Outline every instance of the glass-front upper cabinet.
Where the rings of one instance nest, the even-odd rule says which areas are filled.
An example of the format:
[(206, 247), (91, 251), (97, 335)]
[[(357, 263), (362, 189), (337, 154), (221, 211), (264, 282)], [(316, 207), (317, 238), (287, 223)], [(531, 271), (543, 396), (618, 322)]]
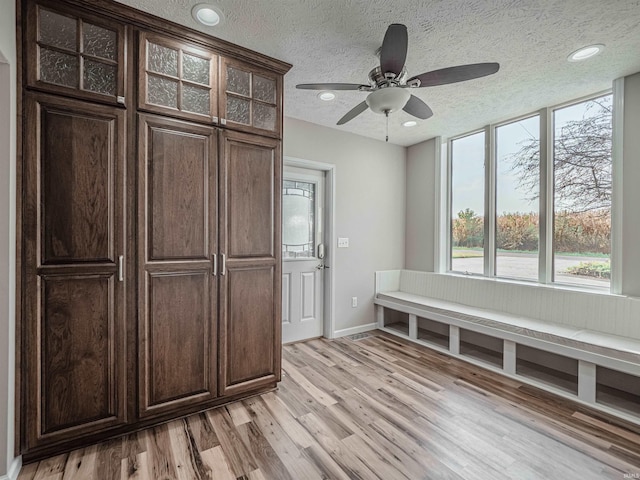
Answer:
[(29, 3), (25, 25), (27, 37), (26, 77), (28, 85), (39, 89), (116, 103), (125, 104), (124, 89), (125, 27), (113, 21), (74, 9), (64, 8), (53, 2)]
[(220, 115), (223, 123), (227, 124), (230, 128), (279, 137), (281, 132), (281, 102), (282, 82), (281, 77), (242, 62), (227, 58), (221, 57), (220, 82)]
[(216, 54), (203, 48), (156, 34), (140, 32), (139, 84), (138, 106), (142, 109), (200, 121), (217, 123), (217, 76), (218, 58)]

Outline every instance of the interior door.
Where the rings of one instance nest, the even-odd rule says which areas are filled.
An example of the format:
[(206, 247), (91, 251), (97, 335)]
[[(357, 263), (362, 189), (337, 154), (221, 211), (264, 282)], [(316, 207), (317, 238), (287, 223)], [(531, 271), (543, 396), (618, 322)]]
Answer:
[(324, 231), (324, 172), (316, 170), (289, 167), (285, 167), (283, 184), (282, 241), (283, 268), (282, 291), (282, 322), (283, 344), (323, 336), (324, 275), (327, 246), (323, 243)]
[(217, 132), (214, 128), (152, 115), (139, 114), (139, 233), (139, 377), (140, 381), (139, 408), (140, 416), (145, 417), (203, 403), (217, 396), (216, 344), (217, 240)]

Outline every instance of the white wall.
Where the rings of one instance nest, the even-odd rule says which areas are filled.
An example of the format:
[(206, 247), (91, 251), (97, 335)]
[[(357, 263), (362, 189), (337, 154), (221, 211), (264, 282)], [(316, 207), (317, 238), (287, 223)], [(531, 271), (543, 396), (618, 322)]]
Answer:
[[(337, 249), (335, 244), (330, 247), (334, 254), (331, 268), (335, 268), (335, 306), (335, 327), (337, 331), (368, 324), (375, 321), (373, 305), (375, 271), (402, 268), (404, 264), (405, 248), (405, 148), (291, 118), (285, 118), (283, 151), (285, 156), (327, 163), (336, 165), (336, 236), (350, 238), (350, 247)], [(351, 308), (351, 299), (357, 295), (359, 303), (357, 308)]]
[(434, 272), (434, 253), (435, 245), (434, 227), (436, 220), (438, 185), (436, 162), (440, 160), (436, 158), (438, 139), (432, 139), (408, 148), (406, 174), (406, 215), (405, 268), (412, 270)]
[(11, 0), (0, 0), (0, 192), (0, 479), (11, 470), (15, 474), (14, 445), (15, 353), (15, 200), (16, 111), (15, 106), (16, 84), (15, 2)]
[(640, 297), (640, 190), (638, 186), (640, 182), (640, 72), (624, 78), (623, 158), (622, 237), (622, 262), (623, 266), (622, 279), (622, 294)]

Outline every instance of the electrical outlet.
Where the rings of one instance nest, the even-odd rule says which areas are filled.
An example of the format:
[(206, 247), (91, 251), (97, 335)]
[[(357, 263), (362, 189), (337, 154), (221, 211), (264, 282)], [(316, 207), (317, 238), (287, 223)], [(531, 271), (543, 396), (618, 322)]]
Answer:
[(338, 240), (338, 248), (348, 248), (349, 246), (349, 238), (343, 237), (339, 237)]
[(358, 306), (358, 298), (356, 297), (352, 297), (352, 307), (354, 308)]

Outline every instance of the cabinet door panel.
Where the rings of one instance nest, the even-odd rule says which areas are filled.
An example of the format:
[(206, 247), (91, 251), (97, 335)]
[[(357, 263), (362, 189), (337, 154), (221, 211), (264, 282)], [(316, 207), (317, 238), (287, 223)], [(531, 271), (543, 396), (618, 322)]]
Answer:
[(114, 352), (115, 340), (114, 275), (86, 276), (52, 276), (43, 278), (42, 308), (43, 314), (39, 327), (40, 351), (42, 366), (40, 389), (42, 393), (41, 411), (39, 415), (42, 419), (42, 435), (77, 426), (115, 420), (118, 404)]
[(26, 83), (30, 86), (56, 93), (114, 104), (122, 104), (126, 102), (124, 95), (125, 85), (124, 71), (125, 73), (126, 28), (123, 24), (77, 7), (66, 6), (50, 0), (40, 0), (28, 3), (25, 26), (26, 46)]
[(146, 32), (139, 32), (139, 57), (138, 61), (140, 85), (138, 97), (138, 105), (139, 109), (207, 123), (218, 123), (218, 103), (217, 83), (218, 57), (214, 52), (167, 36)]
[(221, 276), (220, 303), (220, 392), (224, 395), (232, 395), (274, 385), (280, 378), (281, 332), (281, 260), (280, 243), (281, 165), (280, 142), (272, 139), (228, 131), (223, 134), (220, 199), (221, 203), (221, 253), (226, 253), (226, 275)]
[(27, 448), (34, 448), (115, 427), (127, 422), (125, 295), (127, 282), (118, 275), (118, 256), (126, 256), (125, 177), (125, 113), (119, 107), (99, 105), (42, 94), (28, 94), (25, 98), (25, 115), (29, 120), (25, 126), (24, 157), (23, 251), (25, 334), (26, 338), (23, 392), (27, 413), (24, 425)]
[(44, 223), (43, 237), (43, 263), (48, 264), (62, 262), (71, 263), (105, 261), (115, 261), (113, 232), (114, 178), (117, 152), (113, 150), (116, 119), (112, 117), (88, 116), (72, 111), (65, 111), (56, 106), (43, 105), (41, 109), (42, 121), (42, 150), (41, 162)]
[(152, 274), (148, 276), (148, 316), (145, 323), (145, 337), (149, 339), (146, 345), (147, 375), (147, 408), (187, 397), (202, 395), (207, 398), (215, 387), (211, 383), (211, 368), (215, 369), (215, 359), (212, 358), (211, 340), (210, 281), (210, 271), (202, 272), (184, 272), (180, 274)]
[(148, 206), (150, 227), (148, 237), (150, 248), (150, 259), (187, 258), (197, 258), (206, 259), (209, 255), (208, 248), (209, 180), (209, 137), (183, 131), (166, 129), (163, 125), (147, 123), (151, 151), (148, 157)]
[(220, 57), (220, 116), (225, 120), (227, 125), (232, 129), (280, 138), (282, 129), (282, 77), (243, 62), (225, 57)]
[(279, 306), (282, 300), (275, 300), (278, 294), (276, 268), (273, 264), (260, 266), (229, 267), (222, 283), (221, 296), (221, 320), (220, 329), (221, 341), (220, 376), (221, 395), (232, 395), (264, 386), (274, 385), (280, 378), (280, 362), (281, 334), (279, 326), (273, 319), (280, 317)]
[(139, 344), (139, 383), (140, 387), (139, 414), (144, 418), (207, 402), (217, 397), (217, 278), (213, 269), (213, 256), (217, 251), (217, 198), (215, 187), (217, 180), (217, 132), (213, 128), (142, 113), (139, 117), (139, 202), (138, 237), (147, 241), (140, 241), (139, 260)]
[(275, 188), (274, 179), (277, 157), (277, 152), (273, 145), (258, 145), (248, 142), (242, 137), (227, 138), (225, 145), (226, 153), (226, 220), (228, 244), (227, 251), (228, 258), (243, 257), (274, 257), (275, 205)]

